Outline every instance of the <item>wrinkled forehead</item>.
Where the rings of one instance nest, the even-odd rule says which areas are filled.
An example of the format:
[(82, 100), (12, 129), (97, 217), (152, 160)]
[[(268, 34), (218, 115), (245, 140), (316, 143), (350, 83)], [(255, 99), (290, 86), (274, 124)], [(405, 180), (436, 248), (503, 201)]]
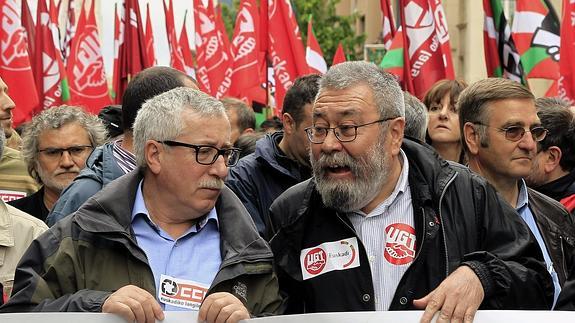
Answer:
[(322, 89), (318, 95), (314, 104), (312, 112), (313, 121), (319, 118), (343, 118), (360, 116), (368, 114), (377, 113), (377, 109), (374, 103), (373, 95), (369, 87), (365, 85), (358, 85), (343, 89)]

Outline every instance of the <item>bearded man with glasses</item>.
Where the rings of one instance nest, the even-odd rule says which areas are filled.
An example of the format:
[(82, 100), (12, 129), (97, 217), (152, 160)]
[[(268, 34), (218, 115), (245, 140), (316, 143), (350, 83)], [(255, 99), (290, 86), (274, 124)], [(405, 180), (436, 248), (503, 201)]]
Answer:
[(62, 192), (86, 166), (86, 161), (95, 147), (104, 143), (107, 137), (106, 129), (100, 119), (78, 107), (65, 105), (45, 110), (33, 117), (31, 121), (24, 129), (22, 140), (22, 153), (29, 173), (41, 187), (37, 192), (29, 196), (9, 202), (9, 204), (45, 222), (45, 220)]
[(537, 113), (534, 96), (527, 88), (516, 82), (505, 79), (491, 78), (476, 82), (461, 93), (458, 101), (460, 126), (470, 169), (482, 176), (495, 187), (508, 204), (515, 208), (521, 218), (528, 226), (538, 244), (537, 253), (543, 255), (548, 272), (554, 283), (554, 305), (567, 277), (569, 269), (573, 267), (575, 254), (575, 229), (572, 218), (560, 203), (527, 187), (524, 179), (530, 175), (533, 162), (537, 154), (537, 143), (545, 139), (548, 131), (543, 127)]
[(396, 80), (370, 62), (346, 62), (334, 66), (322, 77), (312, 112), (312, 126), (305, 130), (311, 143), (310, 155), (314, 177), (291, 188), (275, 200), (270, 209), (270, 243), (275, 259), (281, 290), (287, 298), (287, 313), (425, 309), (421, 322), (430, 322), (434, 314), (439, 312), (438, 322), (471, 322), (477, 309), (542, 309), (551, 307), (552, 283), (542, 263), (532, 256), (536, 243), (512, 208), (500, 200), (494, 189), (463, 166), (443, 161), (429, 146), (403, 138), (404, 122), (404, 102), (402, 90)]
[(256, 315), (277, 313), (281, 308), (278, 284), (272, 265), (273, 258), (268, 245), (259, 235), (251, 218), (238, 198), (223, 184), (229, 168), (239, 160), (239, 150), (232, 147), (230, 140), (231, 127), (222, 103), (206, 94), (191, 88), (179, 87), (148, 100), (138, 112), (134, 125), (134, 149), (138, 168), (107, 185), (71, 216), (58, 222), (27, 251), (16, 274), (13, 297), (0, 311), (79, 311), (116, 313), (130, 322), (151, 322), (164, 319), (163, 311), (199, 311), (199, 321), (216, 322), (235, 322)]

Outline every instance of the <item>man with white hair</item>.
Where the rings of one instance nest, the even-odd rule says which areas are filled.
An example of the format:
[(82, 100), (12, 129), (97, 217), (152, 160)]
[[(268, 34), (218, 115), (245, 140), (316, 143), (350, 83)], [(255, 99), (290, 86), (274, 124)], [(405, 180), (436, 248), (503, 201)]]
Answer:
[(164, 319), (163, 310), (199, 310), (199, 321), (216, 322), (235, 322), (265, 313), (277, 313), (281, 307), (277, 280), (272, 267), (273, 258), (269, 247), (259, 235), (248, 213), (239, 200), (223, 183), (229, 168), (237, 163), (240, 152), (230, 143), (230, 124), (221, 103), (203, 92), (188, 88), (176, 88), (147, 101), (137, 115), (134, 125), (134, 148), (138, 168), (107, 185), (71, 216), (60, 221), (50, 229), (50, 234), (42, 237), (29, 249), (16, 273), (15, 292), (3, 311), (99, 311), (119, 314), (128, 321), (152, 322)]
[(403, 94), (396, 80), (389, 74), (380, 72), (375, 64), (364, 62), (346, 62), (334, 66), (322, 77), (312, 113), (312, 126), (306, 129), (311, 146), (312, 178), (291, 188), (275, 200), (270, 209), (270, 240), (282, 292), (287, 296), (287, 313), (316, 312), (425, 309), (421, 322), (430, 322), (434, 314), (439, 312), (438, 322), (471, 322), (478, 307), (486, 309), (549, 309), (553, 294), (551, 280), (536, 250), (537, 246), (527, 227), (507, 204), (502, 201), (493, 188), (462, 166), (453, 165), (439, 158), (430, 147), (403, 138), (405, 120)]

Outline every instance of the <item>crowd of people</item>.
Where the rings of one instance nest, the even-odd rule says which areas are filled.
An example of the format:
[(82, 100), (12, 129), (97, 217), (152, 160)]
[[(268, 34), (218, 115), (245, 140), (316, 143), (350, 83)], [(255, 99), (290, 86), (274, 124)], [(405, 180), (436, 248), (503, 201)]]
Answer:
[(237, 98), (216, 99), (198, 90), (195, 80), (171, 67), (150, 67), (130, 80), (120, 106), (105, 107), (97, 117), (73, 105), (43, 110), (17, 132), (10, 121), (14, 106), (5, 83), (0, 80), (0, 282), (3, 292), (0, 313), (37, 311), (115, 313), (130, 322), (152, 322), (164, 319), (164, 311), (197, 311), (201, 322), (234, 322), (256, 316), (345, 311), (423, 310), (421, 322), (430, 322), (436, 314), (438, 322), (472, 322), (477, 309), (518, 310), (575, 310), (575, 109), (558, 98), (537, 98), (523, 85), (506, 79), (490, 78), (470, 84), (457, 80), (441, 80), (421, 100), (402, 90), (396, 79), (370, 62), (347, 62), (335, 65), (323, 75), (300, 76), (286, 93), (280, 118), (257, 125), (253, 108)]

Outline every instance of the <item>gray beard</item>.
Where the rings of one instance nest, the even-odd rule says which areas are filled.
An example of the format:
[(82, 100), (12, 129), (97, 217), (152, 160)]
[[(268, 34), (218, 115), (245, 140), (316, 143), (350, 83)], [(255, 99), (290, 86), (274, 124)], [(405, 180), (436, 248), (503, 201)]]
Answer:
[[(389, 154), (384, 150), (382, 137), (377, 144), (372, 147), (367, 153), (364, 158), (354, 158), (342, 151), (331, 154), (322, 154), (316, 162), (311, 157), (315, 184), (324, 204), (328, 207), (341, 212), (347, 212), (359, 210), (368, 205), (380, 192), (383, 185), (389, 177)], [(350, 180), (335, 180), (327, 178), (325, 167), (331, 164), (336, 164), (349, 167), (354, 178)]]

